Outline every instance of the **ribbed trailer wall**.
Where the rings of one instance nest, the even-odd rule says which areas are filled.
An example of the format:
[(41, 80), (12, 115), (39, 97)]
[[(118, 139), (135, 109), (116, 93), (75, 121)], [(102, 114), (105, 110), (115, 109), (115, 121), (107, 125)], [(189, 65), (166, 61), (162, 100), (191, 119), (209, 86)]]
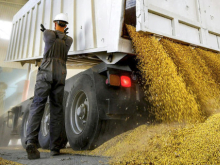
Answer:
[[(220, 51), (220, 21), (219, 17), (220, 13), (220, 0), (137, 0), (137, 31), (146, 31), (150, 33), (157, 34), (195, 45), (218, 51)], [(131, 0), (129, 1), (135, 1)]]
[[(40, 26), (41, 22), (47, 29), (54, 29), (54, 25), (53, 20), (57, 14), (62, 12), (67, 14), (69, 18), (68, 31), (68, 35), (73, 38), (73, 44), (69, 52), (70, 55), (79, 54), (83, 54), (95, 52), (107, 51), (107, 44), (109, 33), (110, 14), (112, 9), (112, 3), (114, 3), (120, 9), (113, 9), (118, 11), (119, 15), (115, 16), (117, 28), (113, 27), (111, 31), (114, 35), (112, 37), (110, 34), (112, 41), (114, 36), (118, 39), (120, 35), (119, 36), (119, 31), (121, 19), (121, 8), (124, 4), (124, 0), (55, 0), (31, 0), (13, 17), (13, 28), (12, 28), (10, 44), (7, 55), (6, 61), (28, 61), (42, 58), (44, 45), (42, 32), (40, 30)], [(118, 42), (113, 44), (118, 45)]]

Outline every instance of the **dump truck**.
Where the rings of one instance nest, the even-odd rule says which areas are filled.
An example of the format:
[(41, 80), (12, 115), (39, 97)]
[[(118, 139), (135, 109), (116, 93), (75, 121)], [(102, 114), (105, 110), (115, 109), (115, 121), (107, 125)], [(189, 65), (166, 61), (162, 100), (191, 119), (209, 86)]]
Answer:
[[(142, 31), (155, 36), (159, 39), (163, 37), (169, 38), (174, 41), (201, 48), (218, 52), (220, 51), (220, 20), (218, 19), (220, 3), (218, 0), (207, 1), (205, 0), (187, 0), (183, 1), (175, 0), (75, 0), (29, 0), (18, 13), (14, 16), (10, 42), (7, 55), (5, 61), (10, 62), (19, 62), (23, 65), (26, 63), (40, 65), (43, 57), (43, 52), (44, 44), (40, 27), (41, 23), (48, 29), (53, 29), (53, 19), (55, 15), (62, 12), (67, 14), (69, 18), (69, 34), (73, 39), (73, 44), (68, 54), (67, 67), (72, 69), (77, 68), (85, 68), (86, 70), (66, 80), (65, 93), (63, 100), (64, 115), (65, 125), (63, 125), (62, 142), (64, 147), (68, 141), (73, 150), (85, 150), (94, 148), (101, 144), (109, 138), (105, 134), (117, 134), (116, 130), (120, 127), (126, 128), (131, 123), (135, 124), (143, 119), (148, 120), (150, 106), (145, 99), (143, 90), (141, 84), (141, 79), (135, 58), (135, 54), (125, 24), (135, 26), (137, 31)], [(3, 121), (0, 136), (9, 136), (4, 133), (4, 127), (10, 127), (10, 135), (14, 137), (19, 135), (25, 148), (26, 129), (28, 121), (29, 108), (33, 98), (31, 98), (16, 106), (5, 116), (0, 120)], [(39, 145), (43, 148), (49, 148), (49, 131), (50, 109), (49, 101), (47, 102), (40, 129), (39, 136)]]

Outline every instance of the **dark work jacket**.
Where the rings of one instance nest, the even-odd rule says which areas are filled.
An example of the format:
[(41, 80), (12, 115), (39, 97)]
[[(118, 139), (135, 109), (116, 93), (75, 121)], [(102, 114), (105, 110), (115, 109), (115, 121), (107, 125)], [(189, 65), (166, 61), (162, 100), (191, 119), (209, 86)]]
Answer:
[(50, 82), (57, 81), (64, 85), (65, 85), (66, 72), (66, 68), (67, 54), (73, 41), (72, 38), (59, 31), (45, 30), (44, 34), (44, 38), (45, 44), (44, 54), (41, 66), (40, 65), (37, 77), (37, 80)]

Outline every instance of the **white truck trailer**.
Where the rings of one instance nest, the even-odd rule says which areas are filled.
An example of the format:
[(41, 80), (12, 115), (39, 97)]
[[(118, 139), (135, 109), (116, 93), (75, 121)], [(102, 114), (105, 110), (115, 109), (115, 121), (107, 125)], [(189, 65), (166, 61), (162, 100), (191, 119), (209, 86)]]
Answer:
[[(61, 12), (66, 13), (69, 18), (69, 34), (73, 39), (73, 43), (68, 55), (67, 67), (76, 68), (81, 67), (90, 68), (83, 72), (66, 80), (64, 103), (65, 115), (65, 128), (63, 134), (63, 146), (68, 141), (73, 149), (78, 150), (90, 149), (100, 144), (105, 140), (104, 136), (106, 132), (111, 132), (115, 127), (114, 123), (127, 124), (124, 121), (130, 117), (148, 115), (148, 105), (144, 100), (144, 94), (138, 82), (138, 78), (134, 51), (133, 53), (131, 41), (126, 31), (125, 24), (136, 26), (137, 31), (143, 31), (159, 37), (166, 37), (177, 41), (215, 51), (220, 51), (220, 19), (217, 18), (220, 14), (220, 2), (217, 0), (206, 1), (208, 0), (29, 0), (25, 6), (14, 16), (10, 44), (7, 55), (6, 61), (12, 61), (24, 63), (33, 63), (38, 64), (42, 61), (44, 44), (42, 38), (42, 34), (40, 30), (40, 24), (44, 24), (47, 29), (53, 29), (53, 19), (55, 15)], [(21, 127), (21, 137), (24, 147), (27, 119), (31, 98), (12, 109), (8, 118), (13, 117), (13, 122), (12, 133), (16, 134)], [(39, 143), (42, 148), (49, 148), (49, 102), (45, 108), (45, 112), (42, 121), (39, 137)], [(9, 124), (9, 120), (4, 122)]]

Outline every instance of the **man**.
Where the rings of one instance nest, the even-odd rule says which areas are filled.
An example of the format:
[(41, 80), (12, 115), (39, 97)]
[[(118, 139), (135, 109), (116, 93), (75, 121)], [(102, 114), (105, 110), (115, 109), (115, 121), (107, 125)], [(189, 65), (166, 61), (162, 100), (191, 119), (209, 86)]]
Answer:
[(66, 68), (67, 54), (70, 48), (73, 41), (72, 38), (66, 35), (66, 28), (68, 23), (68, 19), (66, 15), (60, 12), (55, 18), (53, 22), (55, 23), (55, 31), (50, 30), (46, 30), (43, 25), (41, 25), (44, 37), (45, 46), (43, 59), (41, 65), (38, 69), (37, 78), (35, 88), (33, 103), (31, 104), (28, 121), (27, 132), (27, 137), (26, 141), (27, 145), (26, 150), (28, 155), (28, 159), (36, 159), (40, 158), (40, 153), (37, 149), (38, 139), (38, 133), (40, 129), (40, 125), (41, 121), (44, 111), (45, 105), (47, 101), (48, 95), (50, 100), (50, 144), (51, 156), (59, 155), (60, 147), (60, 136), (62, 127), (63, 119), (63, 112), (62, 103), (63, 99), (65, 82), (66, 74)]

